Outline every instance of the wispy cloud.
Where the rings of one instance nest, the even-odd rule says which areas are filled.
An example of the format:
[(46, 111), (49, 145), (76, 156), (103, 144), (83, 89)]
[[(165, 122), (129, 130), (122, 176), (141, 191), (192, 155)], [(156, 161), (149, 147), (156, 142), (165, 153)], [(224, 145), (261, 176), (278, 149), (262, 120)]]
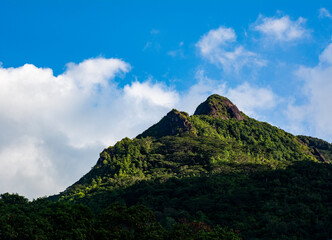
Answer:
[(142, 50), (145, 51), (160, 51), (161, 47), (159, 39), (161, 31), (157, 29), (152, 29), (149, 34), (148, 37), (148, 39), (145, 44)]
[(169, 51), (168, 52), (167, 54), (172, 57), (184, 57), (184, 54), (182, 46), (185, 44), (183, 43), (185, 42), (181, 41), (178, 46), (180, 46), (177, 49)]
[(327, 18), (332, 19), (332, 15), (330, 13), (326, 8), (320, 8), (319, 11), (319, 18)]
[(275, 17), (264, 17), (260, 15), (257, 20), (253, 27), (254, 30), (260, 32), (268, 41), (277, 42), (290, 42), (305, 38), (310, 36), (310, 32), (305, 26), (306, 19), (300, 17), (295, 21), (291, 20), (289, 16)]
[(178, 49), (176, 50), (172, 50), (167, 52), (168, 55), (172, 57), (178, 57), (176, 56), (184, 57), (184, 54), (182, 49)]
[(160, 30), (156, 29), (152, 29), (150, 32), (150, 34), (155, 35), (159, 34), (160, 32)]
[(214, 29), (209, 31), (209, 32), (202, 36), (197, 45), (199, 47), (200, 51), (203, 55), (208, 55), (210, 54), (220, 47), (228, 45), (228, 43), (231, 43), (236, 41), (236, 36), (235, 32), (232, 28), (220, 27), (218, 29)]
[(332, 115), (331, 108), (332, 110), (332, 83), (331, 79), (332, 73), (332, 43), (330, 43), (319, 56), (319, 64), (314, 67), (308, 67), (304, 66), (300, 67), (296, 73), (299, 78), (303, 81), (303, 87), (301, 90), (307, 99), (307, 104), (300, 105), (294, 104), (289, 104), (287, 114), (291, 124), (290, 129), (298, 133), (302, 134), (305, 132), (309, 134), (323, 138), (332, 142), (332, 127), (331, 123)]
[(249, 51), (243, 46), (237, 43), (235, 31), (231, 28), (221, 27), (211, 30), (202, 36), (196, 45), (202, 57), (206, 59), (212, 63), (222, 68), (226, 72), (238, 72), (245, 66), (263, 66), (267, 63), (259, 55), (253, 52)]

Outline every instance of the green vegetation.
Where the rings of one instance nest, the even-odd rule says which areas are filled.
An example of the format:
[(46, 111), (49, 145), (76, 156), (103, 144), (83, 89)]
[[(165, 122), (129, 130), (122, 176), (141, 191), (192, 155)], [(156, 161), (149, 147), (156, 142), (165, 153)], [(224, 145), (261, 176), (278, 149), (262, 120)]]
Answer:
[(85, 206), (63, 202), (51, 202), (45, 199), (39, 199), (30, 203), (25, 197), (14, 194), (2, 194), (0, 197), (0, 239), (6, 240), (8, 239), (12, 240), (39, 239), (86, 239), (91, 231), (93, 224), (92, 218), (93, 214), (89, 208)]
[[(332, 145), (320, 139), (302, 136), (295, 136), (269, 124), (252, 119), (240, 112), (228, 99), (217, 95), (213, 95), (198, 107), (194, 115), (190, 116), (186, 113), (173, 110), (160, 121), (134, 139), (125, 138), (102, 152), (96, 165), (77, 182), (58, 195), (49, 198), (52, 202), (38, 200), (31, 203), (23, 202), (27, 209), (42, 203), (31, 215), (23, 215), (22, 219), (45, 219), (45, 226), (51, 229), (53, 222), (49, 222), (48, 209), (57, 206), (63, 207), (63, 214), (73, 213), (72, 221), (77, 218), (81, 219), (82, 229), (65, 218), (64, 222), (69, 221), (65, 226), (72, 226), (73, 231), (68, 239), (235, 239), (248, 239), (328, 239), (332, 237), (331, 225), (332, 213)], [(6, 217), (11, 216), (11, 205), (0, 204), (0, 209)], [(11, 225), (1, 218), (6, 229), (19, 229), (22, 225)], [(28, 214), (30, 210), (20, 210), (22, 214)], [(77, 209), (81, 209), (85, 214), (80, 215)], [(46, 237), (37, 239), (57, 239)]]
[(299, 139), (309, 146), (312, 153), (314, 155), (319, 159), (327, 163), (332, 163), (332, 145), (325, 141), (320, 139), (306, 136), (298, 136)]
[(125, 138), (102, 152), (96, 166), (87, 174), (75, 184), (67, 189), (61, 196), (62, 199), (78, 199), (102, 191), (106, 191), (129, 186), (138, 181), (148, 181), (165, 180), (171, 178), (177, 178), (192, 177), (229, 171), (237, 172), (242, 170), (239, 166), (243, 164), (255, 166), (263, 166), (270, 169), (284, 168), (298, 161), (320, 161), (310, 152), (310, 147), (301, 142), (294, 136), (268, 124), (248, 118), (242, 121), (217, 119), (210, 116), (190, 116), (190, 121), (195, 128), (195, 132), (186, 132), (173, 136), (166, 136), (158, 138), (148, 136), (134, 139)]
[(124, 239), (143, 240), (160, 239), (158, 240), (179, 239), (220, 239), (239, 240), (238, 235), (232, 230), (224, 229), (218, 226), (212, 227), (201, 222), (192, 222), (184, 221), (176, 223), (172, 228), (165, 229), (157, 222), (153, 212), (149, 209), (141, 205), (137, 205), (129, 207), (116, 203), (111, 205), (95, 216), (88, 207), (81, 205), (63, 202), (54, 202), (44, 199), (39, 199), (29, 203), (24, 197), (14, 194), (2, 194), (0, 197), (0, 240), (20, 240), (41, 239), (64, 240), (62, 239), (89, 240), (104, 240), (113, 239), (120, 240)]

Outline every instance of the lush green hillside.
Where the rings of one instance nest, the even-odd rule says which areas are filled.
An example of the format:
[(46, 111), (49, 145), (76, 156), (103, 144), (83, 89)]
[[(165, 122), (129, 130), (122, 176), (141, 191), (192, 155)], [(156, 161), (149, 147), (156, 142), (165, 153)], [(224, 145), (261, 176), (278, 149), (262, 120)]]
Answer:
[(201, 221), (213, 225), (219, 224), (238, 230), (243, 238), (294, 239), (322, 239), (331, 237), (331, 197), (332, 181), (330, 161), (331, 162), (332, 145), (320, 140), (302, 136), (297, 137), (267, 123), (257, 121), (244, 115), (227, 98), (213, 95), (198, 107), (193, 116), (173, 109), (161, 121), (133, 139), (125, 138), (102, 152), (98, 161), (91, 171), (57, 197), (61, 200), (83, 203), (98, 212), (117, 201), (128, 205), (143, 204), (152, 209), (163, 226), (168, 227), (182, 219), (193, 221)]

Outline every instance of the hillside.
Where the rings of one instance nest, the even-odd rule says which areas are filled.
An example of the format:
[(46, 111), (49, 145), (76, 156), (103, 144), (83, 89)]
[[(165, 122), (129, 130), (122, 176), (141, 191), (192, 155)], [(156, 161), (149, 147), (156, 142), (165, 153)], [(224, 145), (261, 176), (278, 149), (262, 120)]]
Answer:
[(69, 187), (61, 195), (50, 197), (54, 200), (82, 203), (91, 208), (96, 213), (101, 212), (111, 204), (117, 202), (131, 206), (142, 204), (152, 210), (160, 223), (167, 228), (183, 219), (204, 222), (212, 226), (216, 224), (234, 229), (245, 239), (263, 238), (268, 239), (327, 239), (331, 237), (331, 223), (332, 201), (331, 197), (332, 181), (331, 168), (332, 156), (332, 145), (322, 140), (304, 136), (295, 136), (271, 125), (251, 118), (242, 113), (229, 99), (213, 94), (206, 101), (199, 105), (193, 115), (173, 109), (157, 123), (133, 139), (125, 138), (101, 152), (100, 157), (94, 167), (76, 183)]

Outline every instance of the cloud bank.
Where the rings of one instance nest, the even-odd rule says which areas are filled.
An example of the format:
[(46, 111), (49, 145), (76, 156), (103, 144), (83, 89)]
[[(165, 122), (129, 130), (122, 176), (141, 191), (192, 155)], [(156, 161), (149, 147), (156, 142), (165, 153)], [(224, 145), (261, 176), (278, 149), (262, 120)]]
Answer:
[(206, 77), (203, 72), (197, 73), (197, 83), (180, 96), (178, 92), (160, 83), (148, 79), (143, 82), (135, 81), (120, 89), (116, 78), (122, 77), (130, 71), (131, 65), (119, 59), (94, 58), (86, 60), (78, 64), (72, 63), (68, 64), (65, 73), (55, 76), (50, 68), (39, 68), (31, 64), (16, 68), (0, 68), (0, 129), (2, 133), (0, 137), (0, 192), (17, 192), (30, 198), (53, 194), (63, 190), (77, 180), (93, 166), (98, 158), (98, 154), (104, 148), (127, 136), (132, 138), (159, 120), (173, 107), (193, 113), (195, 107), (212, 93), (216, 93), (230, 97), (243, 110), (247, 113), (255, 115), (259, 110), (274, 106), (275, 96), (270, 90), (252, 87), (248, 82), (230, 89), (225, 82), (213, 80)]
[(54, 77), (52, 70), (48, 68), (39, 68), (31, 64), (16, 68), (0, 68), (0, 129), (1, 133), (0, 138), (0, 192), (17, 192), (30, 198), (57, 193), (63, 190), (89, 170), (95, 163), (101, 150), (126, 136), (133, 137), (148, 126), (158, 120), (178, 99), (177, 93), (163, 85), (147, 81), (142, 83), (135, 82), (121, 89), (114, 79), (118, 76), (124, 76), (130, 69), (130, 65), (119, 59), (94, 58), (86, 60), (78, 64), (70, 63), (63, 74)]

